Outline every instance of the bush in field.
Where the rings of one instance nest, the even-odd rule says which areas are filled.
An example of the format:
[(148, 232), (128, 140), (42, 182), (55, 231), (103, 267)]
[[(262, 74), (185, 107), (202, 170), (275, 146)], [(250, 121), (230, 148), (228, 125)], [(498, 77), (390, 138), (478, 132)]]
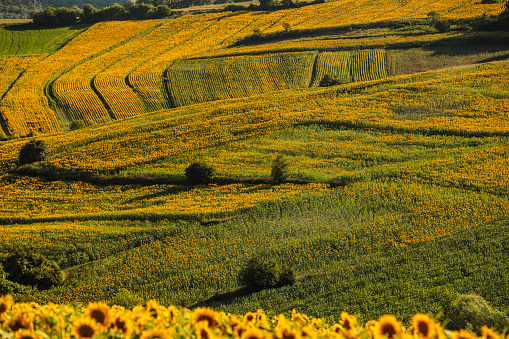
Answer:
[(492, 327), (501, 332), (506, 328), (509, 327), (509, 319), (506, 314), (490, 306), (481, 296), (473, 294), (462, 294), (445, 309), (444, 310), (444, 316), (446, 319), (446, 327), (451, 330), (467, 329), (479, 333), (482, 326), (487, 325), (488, 327)]
[(287, 285), (293, 285), (296, 281), (296, 276), (293, 270), (289, 267), (285, 267), (282, 269), (274, 259), (267, 259), (257, 255), (255, 255), (244, 266), (239, 273), (238, 278), (238, 283), (252, 291), (258, 291), (264, 289), (277, 287)]
[(209, 165), (204, 163), (196, 162), (188, 166), (185, 171), (185, 176), (187, 181), (192, 184), (206, 184), (210, 183), (214, 174), (214, 169)]
[(344, 84), (348, 83), (349, 81), (345, 79), (341, 79), (333, 78), (329, 75), (327, 74), (323, 76), (323, 77), (319, 84), (319, 87), (326, 87)]
[(279, 280), (278, 285), (279, 286), (293, 285), (297, 281), (297, 277), (295, 273), (291, 267), (284, 267), (281, 271)]
[(125, 307), (127, 309), (131, 309), (136, 306), (145, 304), (144, 303), (144, 299), (139, 296), (133, 292), (130, 291), (124, 288), (122, 288), (115, 296), (112, 300), (111, 303), (113, 305), (117, 305)]
[(272, 163), (271, 174), (271, 178), (277, 183), (281, 183), (288, 179), (289, 175), (290, 175), (289, 171), (289, 167), (290, 163), (284, 156), (280, 155), (278, 155), (274, 160)]
[(3, 264), (8, 280), (24, 285), (34, 286), (40, 289), (47, 289), (60, 284), (64, 281), (64, 276), (63, 272), (55, 261), (47, 259), (44, 255), (30, 251), (18, 250), (16, 253), (12, 254), (5, 259)]
[(446, 32), (450, 29), (451, 25), (451, 23), (445, 18), (441, 17), (439, 13), (433, 11), (433, 12), (428, 13), (428, 17), (431, 21), (431, 26), (435, 28), (437, 30), (442, 33)]
[(259, 256), (253, 256), (239, 272), (238, 279), (239, 283), (244, 286), (253, 291), (258, 291), (263, 289), (276, 287), (278, 285), (280, 278), (280, 271), (279, 266), (274, 259), (265, 259)]
[(75, 130), (83, 128), (86, 126), (85, 122), (82, 120), (73, 120), (70, 126), (71, 131), (72, 130)]
[(27, 143), (20, 148), (19, 156), (18, 160), (20, 165), (30, 164), (35, 162), (44, 160), (47, 156), (49, 152), (47, 144), (41, 140), (32, 140)]

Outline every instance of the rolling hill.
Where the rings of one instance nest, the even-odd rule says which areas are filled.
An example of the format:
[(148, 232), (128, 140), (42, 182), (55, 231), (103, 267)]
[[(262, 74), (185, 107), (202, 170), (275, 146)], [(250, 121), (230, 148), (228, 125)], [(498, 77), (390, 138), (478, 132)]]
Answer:
[[(88, 26), (36, 30), (8, 27), (0, 29), (0, 192), (0, 260), (21, 249), (37, 252), (56, 262), (66, 275), (64, 283), (40, 290), (4, 282), (0, 287), (19, 300), (61, 303), (109, 302), (127, 304), (156, 299), (163, 304), (193, 307), (207, 306), (230, 313), (244, 313), (261, 309), (276, 313), (295, 310), (337, 322), (342, 311), (357, 315), (360, 322), (393, 313), (408, 324), (413, 313), (427, 313), (438, 317), (450, 295), (476, 293), (504, 312), (509, 308), (507, 248), (509, 173), (507, 166), (509, 123), (509, 32), (472, 29), (482, 16), (499, 15), (505, 4), (483, 4), (468, 0), (338, 1), (275, 11), (210, 12), (158, 20), (104, 22)], [(297, 277), (295, 284), (244, 294), (237, 278), (244, 264), (255, 255), (291, 268)], [(22, 166), (17, 163), (21, 147), (34, 139), (45, 141), (50, 152), (43, 161)], [(195, 185), (186, 180), (185, 169), (193, 162), (205, 162), (216, 170), (210, 184)], [(279, 154), (288, 161), (290, 178), (280, 184), (271, 179), (271, 166)], [(452, 24), (447, 32), (438, 31), (427, 14), (434, 11)]]

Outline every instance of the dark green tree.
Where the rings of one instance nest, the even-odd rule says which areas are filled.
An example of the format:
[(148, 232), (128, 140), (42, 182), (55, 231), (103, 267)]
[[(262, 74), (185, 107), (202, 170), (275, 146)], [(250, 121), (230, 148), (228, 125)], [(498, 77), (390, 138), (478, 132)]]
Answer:
[(214, 174), (214, 169), (210, 165), (203, 163), (199, 162), (195, 162), (188, 166), (185, 171), (185, 176), (187, 181), (192, 184), (206, 184), (210, 183)]
[(49, 152), (47, 144), (41, 140), (32, 140), (21, 147), (19, 154), (19, 164), (22, 165), (28, 164), (44, 160), (47, 156)]
[(44, 255), (28, 250), (18, 250), (18, 251), (6, 257), (3, 263), (4, 269), (7, 274), (7, 279), (19, 284), (33, 286), (43, 290), (60, 284), (64, 281), (64, 276), (63, 272), (55, 261), (47, 259)]
[(271, 173), (271, 177), (275, 183), (281, 183), (288, 179), (289, 175), (290, 175), (289, 170), (290, 161), (287, 159), (282, 155), (279, 154), (274, 160), (272, 163)]
[(99, 12), (95, 7), (90, 4), (85, 4), (81, 15), (80, 20), (85, 23), (90, 23), (94, 22), (99, 21), (99, 17), (98, 12)]
[(265, 259), (260, 256), (253, 256), (240, 271), (238, 277), (238, 282), (243, 286), (253, 291), (258, 291), (263, 289), (277, 287), (280, 280), (280, 271), (279, 266), (274, 259)]

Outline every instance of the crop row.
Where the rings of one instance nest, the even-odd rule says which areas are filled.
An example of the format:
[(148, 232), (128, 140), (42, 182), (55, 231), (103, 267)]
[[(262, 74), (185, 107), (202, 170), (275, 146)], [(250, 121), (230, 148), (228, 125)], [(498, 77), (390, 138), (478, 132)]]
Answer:
[(318, 54), (311, 52), (303, 53), (294, 53), (260, 56), (227, 58), (183, 61), (174, 64), (167, 70), (168, 84), (168, 90), (171, 94), (176, 106), (184, 106), (196, 103), (232, 98), (249, 96), (286, 89), (306, 88), (310, 82), (314, 61)]
[[(336, 125), (348, 125), (386, 130), (419, 131), (423, 133), (485, 136), (489, 134), (508, 134), (506, 123), (509, 101), (507, 94), (506, 76), (509, 63), (501, 62), (470, 69), (456, 70), (382, 79), (360, 84), (356, 83), (306, 92), (289, 90), (225, 102), (209, 103), (167, 111), (162, 111), (137, 120), (120, 121), (108, 126), (95, 128), (93, 134), (86, 130), (44, 138), (54, 152), (48, 160), (53, 166), (76, 170), (102, 171), (120, 169), (193, 150), (209, 145), (217, 145), (227, 141), (238, 140), (251, 135), (260, 135), (308, 121), (320, 121), (325, 124)], [(9, 141), (2, 144), (0, 149), (3, 169), (14, 161), (22, 142)], [(368, 92), (350, 95), (367, 88), (373, 88)]]
[(32, 131), (38, 133), (55, 133), (61, 130), (60, 123), (65, 123), (65, 118), (61, 117), (59, 122), (44, 93), (46, 84), (56, 75), (70, 67), (95, 55), (115, 45), (147, 28), (145, 22), (127, 22), (110, 22), (97, 24), (78, 36), (56, 52), (37, 63), (37, 65), (28, 69), (18, 80), (15, 85), (6, 95), (1, 103), (1, 108), (4, 116), (12, 130), (20, 135), (25, 135)]

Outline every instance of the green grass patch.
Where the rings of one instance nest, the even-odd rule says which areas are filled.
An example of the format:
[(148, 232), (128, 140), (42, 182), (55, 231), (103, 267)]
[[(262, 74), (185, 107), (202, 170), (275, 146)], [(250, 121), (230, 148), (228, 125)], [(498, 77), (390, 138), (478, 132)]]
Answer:
[(67, 27), (51, 28), (37, 28), (28, 24), (26, 25), (20, 25), (0, 27), (0, 57), (3, 56), (27, 54), (37, 54), (52, 53), (57, 50), (86, 29), (89, 25), (79, 25)]

